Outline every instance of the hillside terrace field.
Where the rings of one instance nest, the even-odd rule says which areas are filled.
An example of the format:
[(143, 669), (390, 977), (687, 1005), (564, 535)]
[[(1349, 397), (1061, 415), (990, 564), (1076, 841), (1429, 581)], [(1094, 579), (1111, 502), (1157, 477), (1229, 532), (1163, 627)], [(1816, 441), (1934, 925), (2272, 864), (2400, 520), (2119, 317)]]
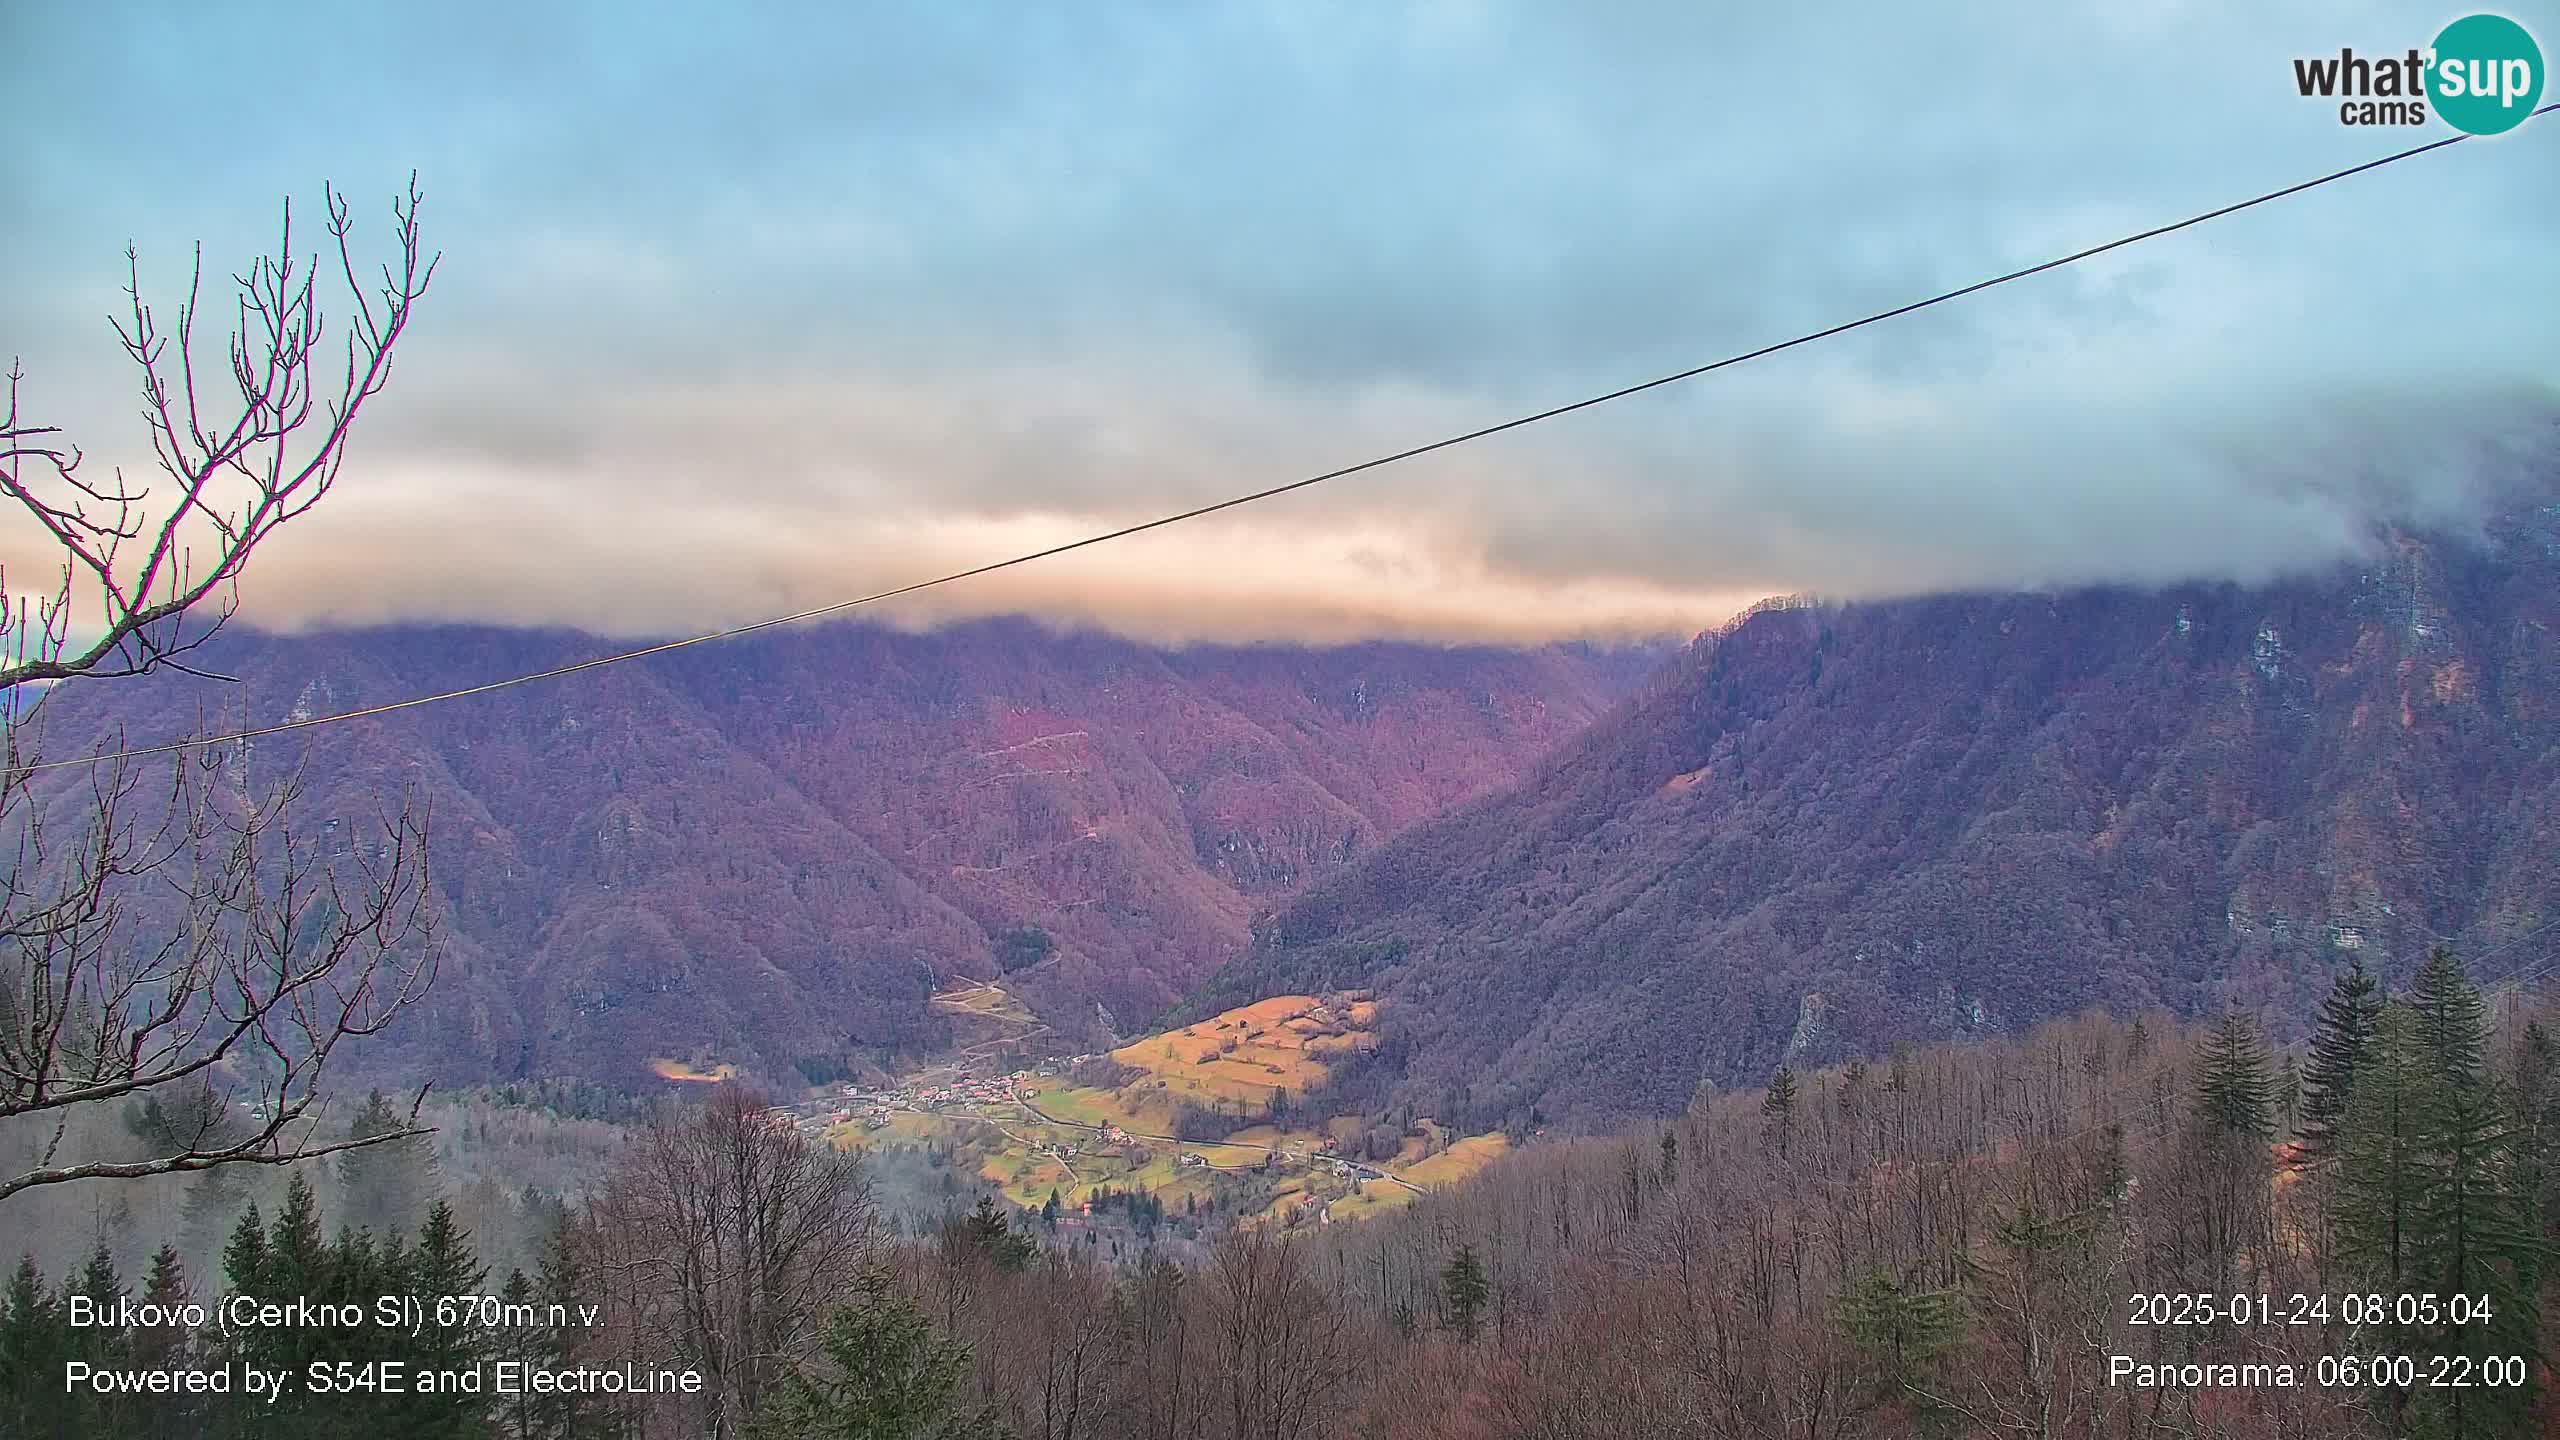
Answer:
[(1328, 1000), (1306, 995), (1275, 996), (1233, 1009), (1187, 1027), (1143, 1039), (1111, 1052), (1112, 1060), (1147, 1073), (1164, 1095), (1208, 1108), (1223, 1100), (1249, 1105), (1267, 1100), (1275, 1090), (1299, 1095), (1326, 1078), (1325, 1056), (1349, 1054), (1374, 1043), (1375, 1003), (1363, 997)]
[(949, 1014), (1027, 1025), (1037, 1024), (1036, 1018), (1014, 997), (997, 984), (980, 983), (932, 995), (929, 1002), (933, 1009)]
[(734, 1065), (723, 1063), (707, 1066), (695, 1065), (668, 1057), (655, 1057), (649, 1061), (650, 1070), (660, 1078), (673, 1082), (715, 1084), (734, 1078), (737, 1072)]

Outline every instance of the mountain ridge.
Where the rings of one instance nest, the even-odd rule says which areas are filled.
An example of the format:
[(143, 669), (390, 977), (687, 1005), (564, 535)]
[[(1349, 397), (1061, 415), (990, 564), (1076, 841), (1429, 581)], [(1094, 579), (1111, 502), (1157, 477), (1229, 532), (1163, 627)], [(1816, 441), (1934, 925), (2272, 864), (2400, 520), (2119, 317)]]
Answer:
[(1370, 1074), (1349, 1081), (1364, 1105), (1400, 1096), (1461, 1127), (1616, 1120), (1680, 1107), (1699, 1084), (1759, 1083), (1781, 1059), (1807, 1063), (2014, 1025), (2096, 1004), (2127, 1014), (2160, 1003), (2190, 1014), (2231, 1006), (2298, 1019), (2349, 953), (2400, 966), (2444, 934), (2493, 945), (2540, 923), (2560, 896), (2560, 729), (2549, 697), (2560, 692), (2560, 505), (2520, 505), (2475, 536), (2391, 534), (2369, 565), (2270, 586), (2115, 587), (1761, 609), (1693, 644), (1647, 687), (1512, 787), (1454, 808), (1294, 898), (1182, 1014), (1262, 993), (1371, 986), (1392, 1018)]
[[(1425, 815), (1510, 777), (1633, 685), (1660, 647), (1205, 646), (1173, 650), (1000, 619), (917, 633), (841, 623), (744, 638), (418, 710), (249, 741), (246, 763), (267, 782), (298, 769), (310, 787), (298, 815), (344, 845), (407, 783), (428, 803), (446, 959), (430, 1001), (382, 1049), (387, 1060), (460, 1081), (558, 1073), (639, 1082), (654, 1055), (748, 1063), (770, 1076), (827, 1071), (873, 1053), (934, 1044), (945, 1027), (925, 1001), (940, 986), (991, 977), (1007, 933), (1037, 929), (1044, 959), (1014, 977), (1014, 987), (1071, 1031), (1094, 1026), (1097, 1001), (1123, 1027), (1160, 1013), (1247, 938), (1250, 915)], [(245, 630), (223, 635), (204, 663), (246, 677), (234, 686), (169, 675), (62, 691), (43, 708), (55, 736), (123, 735), (133, 744), (307, 717), (554, 667), (594, 646), (574, 631), (423, 625), (283, 636)], [(77, 772), (62, 772), (54, 803), (77, 802)]]

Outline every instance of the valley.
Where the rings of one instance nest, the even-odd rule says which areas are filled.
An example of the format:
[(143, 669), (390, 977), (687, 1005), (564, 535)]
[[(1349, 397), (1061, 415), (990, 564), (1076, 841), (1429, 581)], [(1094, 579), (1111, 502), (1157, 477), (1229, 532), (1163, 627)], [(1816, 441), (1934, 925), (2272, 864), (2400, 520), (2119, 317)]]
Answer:
[[(597, 672), (576, 687), (515, 689), (425, 722), (399, 716), (252, 741), (240, 757), (263, 774), (302, 774), (310, 822), (347, 854), (387, 796), (408, 793), (428, 809), (442, 960), (432, 993), (369, 1057), (453, 1085), (567, 1075), (626, 1088), (660, 1080), (661, 1062), (817, 1083), (951, 1049), (968, 1020), (930, 997), (992, 980), (1078, 1050), (1104, 1050), (1144, 1028), (1250, 940), (1253, 917), (1445, 807), (1511, 783), (1639, 683), (1664, 646), (1251, 645), (1165, 649), (1017, 620), (989, 620), (918, 634), (867, 624), (819, 624)], [(592, 635), (465, 626), (404, 626), (286, 636), (234, 628), (208, 649), (206, 663), (245, 677), (232, 687), (177, 672), (67, 693), (45, 708), (60, 734), (164, 737), (197, 731), (212, 700), (227, 721), (276, 722), (547, 666), (612, 647)], [(46, 795), (74, 813), (87, 792), (65, 771)]]
[(882, 1085), (823, 1086), (783, 1109), (809, 1138), (855, 1151), (936, 1148), (950, 1163), (1026, 1210), (1041, 1211), (1053, 1193), (1064, 1210), (1079, 1213), (1116, 1194), (1148, 1197), (1167, 1210), (1297, 1226), (1378, 1214), (1481, 1170), (1510, 1148), (1503, 1134), (1456, 1136), (1430, 1117), (1415, 1117), (1380, 1156), (1360, 1116), (1323, 1114), (1308, 1101), (1327, 1078), (1329, 1061), (1361, 1053), (1374, 1043), (1378, 1004), (1364, 992), (1271, 997), (1098, 1054), (1043, 1054), (1052, 1032), (996, 985), (983, 983), (936, 995), (934, 1005), (989, 1032)]

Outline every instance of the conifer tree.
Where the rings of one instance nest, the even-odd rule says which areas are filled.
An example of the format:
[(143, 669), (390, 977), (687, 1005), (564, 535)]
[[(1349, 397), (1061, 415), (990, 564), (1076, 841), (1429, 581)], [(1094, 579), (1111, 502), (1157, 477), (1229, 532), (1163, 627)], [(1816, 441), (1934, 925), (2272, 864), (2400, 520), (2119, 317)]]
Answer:
[[(490, 1338), (477, 1306), (467, 1305), (448, 1324), (438, 1309), (447, 1298), (481, 1296), (487, 1275), (447, 1202), (435, 1201), (406, 1258), (407, 1289), (418, 1298), (429, 1318), (426, 1330), (412, 1342), (419, 1366), (459, 1374), (478, 1369), (489, 1351)], [(467, 1397), (425, 1397), (442, 1403), (421, 1403), (412, 1433), (423, 1436), (458, 1436), (470, 1434), (478, 1423), (478, 1405)]]
[(2555, 1222), (2560, 1222), (2560, 1044), (2540, 1022), (2529, 1022), (2519, 1044), (2512, 1090), (2519, 1128), (2518, 1191), (2528, 1199), (2548, 1242), (2556, 1242), (2546, 1253), (2560, 1253), (2560, 1231), (2555, 1231)]
[(1037, 1246), (1030, 1238), (1012, 1230), (1008, 1215), (1000, 1209), (992, 1196), (982, 1195), (976, 1207), (961, 1221), (964, 1237), (973, 1248), (1006, 1272), (1017, 1272), (1026, 1267), (1037, 1251)]
[(323, 1229), (315, 1191), (306, 1178), (298, 1171), (289, 1178), (283, 1204), (271, 1225), (265, 1247), (265, 1287), (276, 1297), (320, 1296), (327, 1286), (331, 1250)]
[(1784, 1159), (1788, 1154), (1791, 1144), (1794, 1114), (1798, 1095), (1798, 1083), (1791, 1067), (1781, 1064), (1773, 1076), (1763, 1100), (1764, 1132), (1772, 1148)]
[[(420, 1135), (342, 1151), (336, 1158), (344, 1209), (342, 1220), (378, 1235), (413, 1232), (421, 1223), (427, 1199), (433, 1190), (434, 1149), (431, 1138)], [(378, 1089), (370, 1092), (345, 1132), (349, 1141), (394, 1134), (408, 1128), (406, 1119)]]
[(1489, 1286), (1483, 1267), (1471, 1245), (1462, 1244), (1442, 1271), (1441, 1284), (1444, 1304), (1450, 1328), (1456, 1332), (1462, 1342), (1472, 1343), (1478, 1333), (1482, 1312), (1489, 1297)]
[(202, 1259), (218, 1255), (238, 1215), (239, 1208), (247, 1199), (247, 1189), (239, 1166), (217, 1166), (188, 1177), (181, 1207), (180, 1242), (182, 1253)]
[(2244, 1014), (2227, 1014), (2200, 1047), (2198, 1089), (2199, 1117), (2209, 1128), (2227, 1135), (2264, 1139), (2271, 1134), (2274, 1090), (2266, 1044), (2255, 1022)]
[(1930, 1391), (1926, 1384), (1935, 1362), (1955, 1344), (1961, 1315), (1954, 1290), (1925, 1290), (1906, 1283), (1885, 1270), (1874, 1270), (1845, 1290), (1834, 1304), (1838, 1327), (1857, 1353), (1873, 1403), (1899, 1403)]
[[(141, 1428), (141, 1418), (133, 1396), (105, 1395), (83, 1390), (64, 1395), (66, 1429), (72, 1433), (104, 1436), (133, 1434)], [(79, 1273), (65, 1286), (62, 1301), (65, 1312), (73, 1295), (85, 1296), (91, 1304), (93, 1316), (112, 1316), (127, 1289), (115, 1266), (106, 1238), (101, 1234)], [(129, 1364), (131, 1338), (121, 1326), (94, 1322), (74, 1329), (66, 1328), (66, 1358), (82, 1360), (99, 1369), (122, 1370)]]
[(67, 1322), (31, 1254), (24, 1254), (0, 1302), (0, 1422), (0, 1433), (34, 1436), (44, 1432), (40, 1427), (54, 1416), (62, 1398), (59, 1388), (70, 1346)]
[[(243, 1211), (224, 1256), (230, 1291), (273, 1303), (290, 1303), (298, 1299), (333, 1300), (337, 1253), (324, 1231), (315, 1190), (298, 1168), (289, 1177), (282, 1204), (260, 1233), (261, 1210), (253, 1202)], [(223, 1339), (223, 1358), (236, 1365), (250, 1364), (303, 1376), (313, 1360), (338, 1359), (347, 1338), (330, 1327), (248, 1326), (230, 1328)], [(257, 1408), (217, 1402), (209, 1408), (227, 1434), (259, 1440), (291, 1440), (322, 1433), (344, 1397), (318, 1397), (298, 1385)]]
[(236, 1219), (222, 1253), (224, 1273), (230, 1293), (252, 1295), (264, 1292), (267, 1273), (265, 1227), (257, 1204), (252, 1199)]
[[(2418, 1187), (2414, 1209), (2413, 1291), (2486, 1298), (2490, 1320), (2456, 1325), (2449, 1314), (2412, 1337), (2436, 1354), (2479, 1360), (2494, 1355), (2537, 1353), (2542, 1237), (2526, 1187), (2535, 1182), (2519, 1159), (2519, 1120), (2505, 1085), (2484, 1073), (2488, 1025), (2485, 1003), (2450, 949), (2438, 947), (2412, 987), (2415, 1031), (2430, 1074), (2419, 1105)], [(2420, 1422), (2441, 1418), (2446, 1434), (2516, 1434), (2529, 1399), (2523, 1390), (2444, 1386), (2421, 1394), (2411, 1409)]]
[(2417, 1039), (2427, 1052), (2432, 1073), (2449, 1085), (2470, 1086), (2482, 1079), (2487, 1031), (2486, 1005), (2450, 946), (2438, 945), (2411, 984), (2409, 1002), (2416, 1020)]
[(2164, 1201), (2180, 1219), (2185, 1261), (2199, 1267), (2182, 1282), (2218, 1289), (2227, 1282), (2236, 1261), (2269, 1253), (2271, 1214), (2268, 1195), (2272, 1164), (2267, 1142), (2273, 1131), (2273, 1083), (2266, 1044), (2253, 1019), (2237, 1013), (2226, 1015), (2199, 1047), (2194, 1102), (2181, 1144), (2190, 1189)]
[(2408, 1007), (2394, 1001), (2380, 1010), (2367, 1052), (2359, 1059), (2346, 1116), (2339, 1174), (2340, 1197), (2338, 1226), (2345, 1283), (2399, 1291), (2414, 1275), (2413, 1249), (2422, 1176), (2423, 1116), (2429, 1107), (2432, 1077), (2423, 1062), (2414, 1017)]
[[(172, 1394), (146, 1398), (135, 1433), (149, 1440), (178, 1440), (203, 1433), (207, 1429), (201, 1397)], [(129, 1340), (134, 1365), (144, 1370), (183, 1370), (191, 1367), (196, 1342), (185, 1328), (173, 1322), (136, 1329)], [(173, 1315), (193, 1297), (179, 1250), (164, 1244), (153, 1256), (141, 1296), (145, 1304), (159, 1307), (160, 1314)]]
[[(564, 1368), (577, 1358), (576, 1340), (580, 1332), (573, 1319), (581, 1302), (594, 1303), (584, 1292), (587, 1282), (564, 1207), (547, 1234), (533, 1285), (544, 1321), (536, 1360), (546, 1368)], [(608, 1401), (573, 1391), (558, 1391), (541, 1398), (530, 1414), (531, 1429), (519, 1440), (574, 1440), (613, 1433), (608, 1423), (610, 1413)]]
[(874, 1270), (860, 1278), (852, 1303), (832, 1314), (820, 1334), (823, 1368), (792, 1372), (757, 1414), (754, 1433), (758, 1440), (1000, 1440), (1005, 1430), (992, 1408), (970, 1404), (964, 1395), (971, 1355), (965, 1346), (935, 1336), (925, 1316), (897, 1291), (888, 1274)]
[(2324, 1000), (2302, 1078), (2301, 1120), (2298, 1127), (2304, 1164), (2319, 1164), (2336, 1157), (2357, 1070), (2369, 1050), (2384, 1000), (2377, 984), (2358, 957), (2334, 980), (2330, 995)]

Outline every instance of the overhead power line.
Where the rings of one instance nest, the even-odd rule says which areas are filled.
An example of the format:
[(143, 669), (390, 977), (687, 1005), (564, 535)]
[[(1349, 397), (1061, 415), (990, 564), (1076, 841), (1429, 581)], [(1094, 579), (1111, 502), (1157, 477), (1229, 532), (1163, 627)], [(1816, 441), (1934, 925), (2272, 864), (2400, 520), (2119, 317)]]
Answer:
[[(1260, 490), (935, 577), (778, 616), (458, 688), (350, 710), (140, 748), (30, 764), (26, 770), (42, 770), (140, 758), (233, 743), (453, 701), (846, 612), (1216, 514), (1505, 433), (1841, 335), (2196, 226), (2461, 143), (2474, 137), (2460, 133), (2312, 178), (1912, 302), (1688, 368)], [(2558, 102), (2533, 111), (2528, 120), (2560, 109)]]

